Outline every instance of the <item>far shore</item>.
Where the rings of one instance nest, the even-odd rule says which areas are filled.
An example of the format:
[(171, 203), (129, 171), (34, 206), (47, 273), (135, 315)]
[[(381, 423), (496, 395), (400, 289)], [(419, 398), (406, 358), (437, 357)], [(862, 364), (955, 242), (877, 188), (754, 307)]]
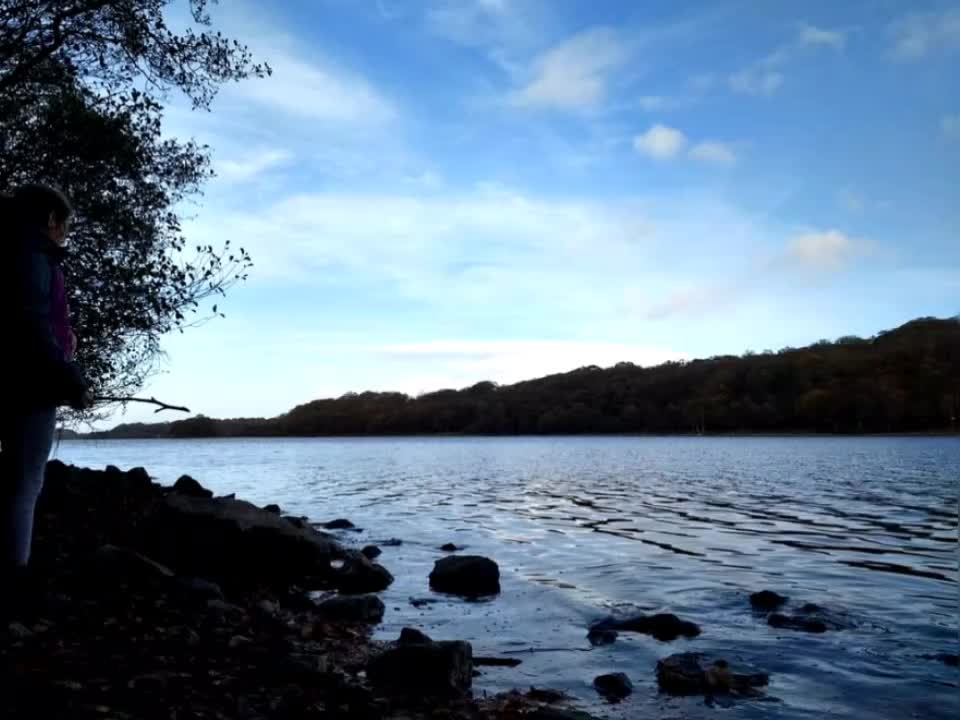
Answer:
[(415, 434), (349, 434), (327, 435), (220, 435), (189, 437), (114, 437), (82, 433), (63, 438), (63, 440), (203, 440), (234, 439), (257, 440), (284, 439), (398, 439), (453, 438), (460, 439), (473, 438), (496, 439), (549, 438), (727, 438), (735, 439), (750, 438), (917, 438), (960, 437), (960, 430), (881, 433), (842, 433), (788, 432), (768, 433), (747, 431), (724, 433), (675, 433), (669, 434), (635, 433), (520, 434), (427, 433)]

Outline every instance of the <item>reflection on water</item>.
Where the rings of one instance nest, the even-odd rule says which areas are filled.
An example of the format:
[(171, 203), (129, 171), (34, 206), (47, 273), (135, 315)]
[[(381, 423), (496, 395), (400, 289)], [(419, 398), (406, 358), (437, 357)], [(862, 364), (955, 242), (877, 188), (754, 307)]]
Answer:
[[(398, 537), (403, 544), (385, 548), (382, 560), (398, 578), (384, 597), (389, 610), (381, 634), (390, 638), (404, 625), (417, 625), (437, 638), (468, 638), (482, 655), (514, 654), (524, 662), (516, 669), (484, 668), (480, 691), (535, 684), (562, 687), (612, 717), (674, 716), (707, 717), (717, 711), (694, 699), (666, 699), (657, 695), (653, 670), (658, 657), (689, 649), (719, 652), (773, 673), (770, 693), (783, 702), (747, 703), (725, 711), (746, 718), (952, 717), (960, 709), (957, 670), (924, 656), (958, 652), (957, 514), (960, 441), (955, 438), (480, 438), (472, 439), (319, 439), (63, 442), (58, 451), (63, 459), (85, 465), (144, 465), (163, 483), (188, 472), (219, 493), (234, 493), (260, 503), (280, 502), (286, 510), (321, 520), (345, 515), (367, 531), (344, 536), (344, 542), (361, 544)], [(410, 604), (410, 599), (431, 597), (425, 580), (446, 541), (498, 560), (503, 574), (503, 596), (491, 602), (467, 603), (440, 596), (440, 602)], [(700, 623), (705, 632), (698, 639), (665, 644), (644, 636), (623, 636), (613, 645), (592, 649), (585, 637), (588, 622), (612, 610), (670, 611)], [(851, 617), (855, 629), (815, 636), (770, 628), (748, 609), (746, 594), (767, 587), (801, 602), (815, 602)], [(596, 673), (626, 671), (637, 689), (632, 699), (617, 707), (600, 706), (589, 684)]]

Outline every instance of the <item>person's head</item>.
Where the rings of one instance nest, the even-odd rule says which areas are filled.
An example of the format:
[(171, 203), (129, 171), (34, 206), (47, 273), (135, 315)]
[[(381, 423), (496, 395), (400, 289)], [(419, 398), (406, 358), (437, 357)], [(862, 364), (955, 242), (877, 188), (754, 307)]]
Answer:
[(28, 184), (17, 188), (12, 195), (12, 201), (17, 217), (21, 224), (39, 228), (56, 244), (61, 247), (66, 244), (74, 211), (70, 201), (63, 192), (50, 186), (35, 184)]

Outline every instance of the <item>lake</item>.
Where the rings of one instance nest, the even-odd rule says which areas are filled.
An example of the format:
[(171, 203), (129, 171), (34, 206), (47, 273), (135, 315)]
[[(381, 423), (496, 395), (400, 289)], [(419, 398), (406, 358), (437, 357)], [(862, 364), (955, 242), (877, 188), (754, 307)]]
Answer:
[[(169, 484), (186, 472), (219, 494), (233, 493), (259, 504), (278, 502), (285, 511), (320, 521), (346, 516), (364, 531), (339, 533), (345, 543), (360, 545), (398, 539), (379, 559), (398, 579), (383, 595), (388, 612), (376, 636), (394, 639), (403, 625), (417, 626), (436, 639), (469, 639), (478, 655), (511, 655), (524, 662), (515, 669), (485, 668), (476, 682), (477, 693), (534, 685), (560, 688), (580, 698), (588, 710), (612, 718), (715, 717), (702, 698), (665, 698), (658, 695), (654, 670), (657, 659), (684, 650), (715, 652), (771, 673), (768, 695), (780, 701), (744, 701), (723, 712), (738, 718), (955, 718), (960, 710), (960, 671), (928, 656), (958, 652), (958, 502), (960, 438), (728, 438), (540, 437), (536, 438), (421, 438), (146, 440), (61, 441), (55, 453), (61, 460), (85, 466), (145, 466), (158, 482)], [(496, 560), (501, 566), (503, 594), (490, 602), (468, 602), (430, 593), (426, 580), (442, 544), (451, 542)], [(819, 635), (774, 629), (749, 608), (748, 593), (766, 588), (846, 614), (853, 628)], [(672, 612), (703, 627), (700, 638), (663, 643), (647, 636), (623, 633), (614, 645), (592, 648), (585, 637), (589, 623), (615, 611)], [(621, 671), (630, 675), (636, 692), (627, 702), (612, 707), (600, 702), (590, 685), (596, 674)], [(437, 602), (416, 608), (410, 598), (436, 598)]]

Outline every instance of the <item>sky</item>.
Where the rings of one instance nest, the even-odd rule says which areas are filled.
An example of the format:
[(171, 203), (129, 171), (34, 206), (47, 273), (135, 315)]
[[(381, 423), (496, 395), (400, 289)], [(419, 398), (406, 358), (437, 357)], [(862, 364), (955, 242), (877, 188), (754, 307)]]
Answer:
[[(249, 280), (218, 303), (227, 316), (165, 339), (166, 358), (145, 392), (214, 417), (271, 416), (313, 399), (369, 389), (417, 393), (489, 380), (506, 383), (587, 365), (640, 364), (796, 346), (849, 334), (869, 336), (919, 316), (955, 316), (960, 305), (960, 3), (895, 0), (693, 2), (541, 0), (295, 0), (269, 4), (225, 0), (211, 10), (215, 27), (245, 43), (273, 68), (273, 77), (226, 86), (208, 112), (192, 112), (182, 99), (171, 98), (164, 132), (210, 144), (218, 177), (184, 211), (190, 244), (242, 244), (254, 258)], [(150, 411), (132, 408), (113, 422), (156, 419)]]

